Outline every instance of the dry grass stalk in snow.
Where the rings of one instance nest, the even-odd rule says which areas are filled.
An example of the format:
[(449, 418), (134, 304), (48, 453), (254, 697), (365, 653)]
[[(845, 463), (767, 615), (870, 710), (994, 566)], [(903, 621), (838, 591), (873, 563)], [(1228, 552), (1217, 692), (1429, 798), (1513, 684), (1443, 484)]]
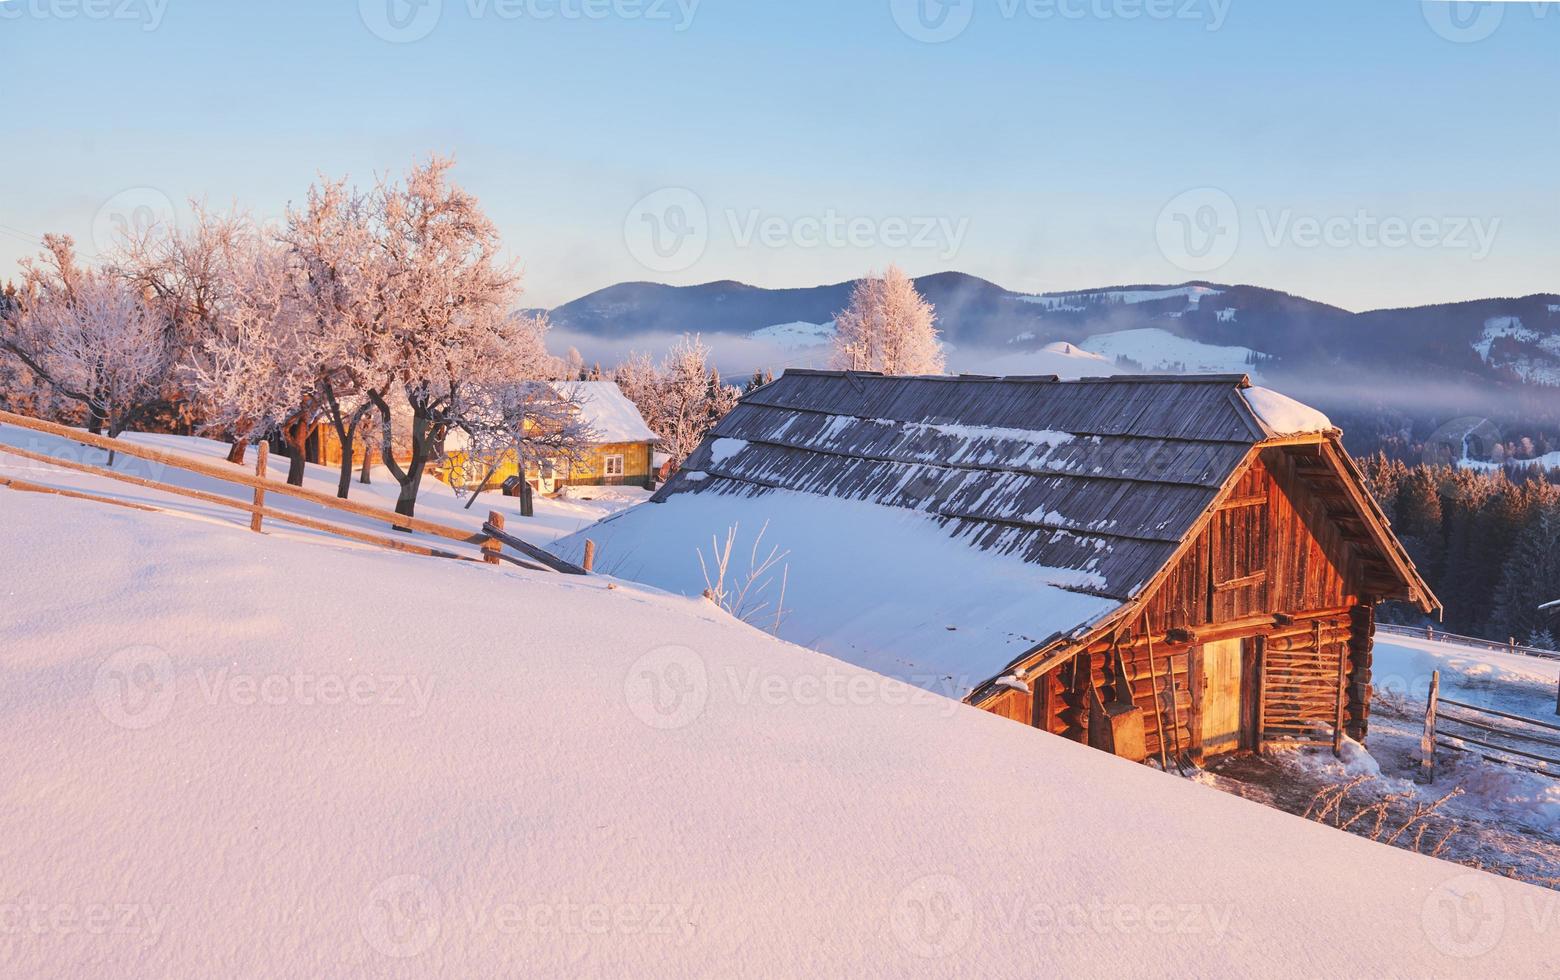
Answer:
[[(1333, 826), (1380, 843), (1397, 846), (1438, 857), (1442, 855), (1448, 843), (1462, 829), (1454, 823), (1429, 852), (1424, 850), (1424, 839), (1429, 829), (1429, 819), (1449, 801), (1464, 794), (1460, 787), (1429, 803), (1415, 801), (1412, 791), (1392, 793), (1371, 801), (1356, 801), (1352, 796), (1376, 778), (1369, 776), (1359, 776), (1349, 781), (1326, 787), (1318, 791), (1303, 816), (1321, 823), (1331, 822)], [(1345, 807), (1352, 807), (1353, 813), (1345, 817)]]
[(775, 546), (760, 560), (759, 553), (769, 522), (765, 522), (752, 543), (747, 572), (739, 576), (731, 567), (732, 552), (739, 532), (739, 523), (729, 527), (723, 544), (712, 534), (712, 553), (708, 562), (701, 548), (697, 553), (706, 585), (704, 596), (735, 617), (756, 627), (770, 619), (765, 614), (771, 605), (763, 596), (773, 584), (776, 571), (780, 574), (779, 593), (775, 603), (771, 632), (778, 633), (783, 621), (785, 592), (788, 579), (788, 565), (782, 564), (789, 553)]

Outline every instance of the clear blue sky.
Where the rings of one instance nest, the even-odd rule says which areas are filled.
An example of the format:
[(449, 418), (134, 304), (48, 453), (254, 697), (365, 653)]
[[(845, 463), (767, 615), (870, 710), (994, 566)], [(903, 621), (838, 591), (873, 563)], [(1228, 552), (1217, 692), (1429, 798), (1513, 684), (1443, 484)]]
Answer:
[[(1404, 0), (1040, 0), (957, 0), (916, 12), (914, 0), (701, 0), (690, 17), (674, 0), (424, 0), (263, 0), (10, 0), (0, 4), (0, 77), (10, 98), (0, 141), (0, 277), (49, 230), (92, 241), (114, 214), (195, 196), (276, 216), (320, 172), (369, 181), (436, 150), (457, 156), (457, 178), (481, 197), (526, 273), (530, 304), (551, 305), (626, 278), (687, 283), (732, 278), (771, 287), (838, 281), (895, 260), (917, 275), (955, 267), (1027, 291), (1203, 278), (1271, 285), (1354, 309), (1560, 289), (1560, 12), (1519, 3), (1469, 9), (1454, 23), (1447, 5)], [(1216, 188), (1233, 205), (1241, 237), (1218, 267), (1197, 275), (1163, 247), (1171, 200), (1193, 188)], [(659, 270), (635, 259), (646, 224), (635, 203), (665, 186), (692, 190), (704, 212), (695, 246)], [(1422, 222), (1423, 242), (1389, 248), (1359, 229), (1364, 217)], [(861, 218), (856, 238), (813, 244), (809, 221)], [(897, 221), (939, 220), (928, 242), (896, 241)], [(1333, 245), (1309, 240), (1299, 220), (1335, 221)], [(968, 13), (968, 26), (941, 44), (912, 39), (927, 23), (955, 31)], [(425, 38), (387, 42), (387, 11)], [(1485, 249), (1458, 223), (1477, 220), (1495, 232)], [(1222, 213), (1194, 196), (1188, 228)], [(743, 233), (754, 218), (769, 222), (773, 238)]]

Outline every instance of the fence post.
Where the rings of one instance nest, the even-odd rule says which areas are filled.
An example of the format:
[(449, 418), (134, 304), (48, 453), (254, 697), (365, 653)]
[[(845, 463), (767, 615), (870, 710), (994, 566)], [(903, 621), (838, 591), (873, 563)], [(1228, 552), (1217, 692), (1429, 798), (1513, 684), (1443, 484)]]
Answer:
[(596, 550), (595, 542), (588, 538), (585, 543), (583, 566), (586, 572), (592, 572), (593, 568)]
[[(503, 544), (494, 536), (488, 535), (481, 545), (483, 559), (487, 564), (494, 565), (500, 564), (500, 556)], [(488, 521), (494, 528), (500, 531), (504, 530), (505, 524), (505, 518), (503, 514), (496, 511), (490, 511)]]
[(1560, 717), (1560, 684), (1557, 684), (1557, 698), (1556, 715)]
[(1435, 734), (1439, 693), (1439, 670), (1433, 672), (1428, 697), (1424, 728), (1421, 743), (1421, 771), (1419, 781), (1425, 784), (1433, 783), (1435, 772)]
[(1428, 640), (1434, 640), (1434, 631), (1432, 625), (1427, 624), (1425, 628), (1426, 638)]
[[(1338, 667), (1336, 683), (1336, 699), (1333, 740), (1333, 750), (1335, 757), (1341, 759), (1344, 737), (1347, 698), (1348, 666), (1348, 650), (1346, 646), (1340, 646), (1338, 653)], [(1317, 622), (1318, 652), (1323, 648), (1320, 640), (1321, 632), (1320, 621)]]
[[(262, 510), (264, 505), (265, 491), (257, 487), (253, 494), (253, 507), (251, 521), (251, 530), (256, 533), (260, 533), (262, 529), (263, 517)], [(257, 461), (255, 473), (258, 479), (266, 479), (269, 447), (268, 442), (262, 440), (258, 446)]]

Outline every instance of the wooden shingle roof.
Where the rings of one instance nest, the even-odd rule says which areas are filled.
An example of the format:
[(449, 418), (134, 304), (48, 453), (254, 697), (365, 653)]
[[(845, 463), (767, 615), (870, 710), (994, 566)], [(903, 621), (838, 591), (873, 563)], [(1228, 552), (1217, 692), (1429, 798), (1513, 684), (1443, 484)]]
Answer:
[(1136, 594), (1168, 561), (1254, 445), (1271, 437), (1238, 392), (1250, 384), (1243, 376), (1119, 377), (1062, 382), (1052, 378), (925, 378), (792, 370), (773, 383), (748, 394), (657, 496), (660, 501), (684, 493), (755, 495), (778, 489), (918, 511), (932, 517), (952, 536), (975, 548), (1015, 556), (1035, 565), (1086, 573), (1081, 591), (1124, 602)]

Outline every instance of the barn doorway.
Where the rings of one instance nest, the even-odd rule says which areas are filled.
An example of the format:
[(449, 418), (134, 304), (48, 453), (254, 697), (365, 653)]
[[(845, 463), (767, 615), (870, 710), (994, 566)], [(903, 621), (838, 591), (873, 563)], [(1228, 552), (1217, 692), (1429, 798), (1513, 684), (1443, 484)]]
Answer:
[(1236, 751), (1242, 748), (1243, 692), (1243, 641), (1238, 638), (1206, 644), (1201, 649), (1201, 731), (1203, 752), (1208, 757)]

